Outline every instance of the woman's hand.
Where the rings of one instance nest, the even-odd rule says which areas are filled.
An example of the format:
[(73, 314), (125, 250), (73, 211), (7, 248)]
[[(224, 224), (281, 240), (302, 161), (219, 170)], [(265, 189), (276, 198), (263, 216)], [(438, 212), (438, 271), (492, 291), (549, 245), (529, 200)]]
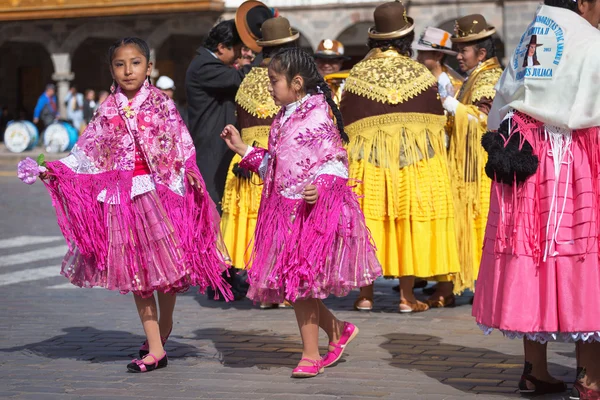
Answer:
[(226, 143), (231, 150), (235, 152), (243, 158), (248, 148), (248, 147), (242, 140), (239, 132), (234, 126), (230, 124), (225, 127), (220, 135), (221, 137)]
[(318, 198), (318, 191), (316, 186), (314, 185), (307, 185), (304, 190), (302, 194), (305, 201), (309, 204), (315, 204)]

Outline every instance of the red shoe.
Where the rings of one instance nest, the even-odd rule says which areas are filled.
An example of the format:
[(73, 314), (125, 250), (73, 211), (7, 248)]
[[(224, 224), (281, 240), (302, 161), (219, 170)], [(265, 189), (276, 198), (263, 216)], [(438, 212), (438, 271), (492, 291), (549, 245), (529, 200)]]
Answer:
[(576, 381), (571, 391), (570, 399), (575, 400), (600, 400), (600, 391), (593, 390), (585, 387), (580, 383), (582, 382)]
[(337, 343), (331, 342), (328, 344), (336, 349), (329, 351), (322, 359), (323, 367), (327, 367), (331, 366), (335, 363), (340, 359), (347, 344), (351, 342), (356, 336), (359, 332), (358, 327), (348, 322), (344, 322), (343, 331), (339, 340)]
[(321, 373), (324, 373), (324, 368), (323, 368), (321, 360), (316, 361), (306, 358), (301, 358), (300, 362), (304, 361), (309, 362), (313, 365), (309, 366), (297, 366), (292, 372), (292, 378), (307, 378), (314, 377)]

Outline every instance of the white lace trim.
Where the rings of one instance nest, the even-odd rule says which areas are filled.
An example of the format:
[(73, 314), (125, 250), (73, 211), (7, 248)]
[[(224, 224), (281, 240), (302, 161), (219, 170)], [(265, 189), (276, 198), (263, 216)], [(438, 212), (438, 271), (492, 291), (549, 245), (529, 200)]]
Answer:
[(264, 156), (258, 169), (258, 172), (262, 180), (264, 180), (268, 167), (268, 162), (270, 158), (270, 154), (269, 153), (265, 153), (265, 156)]
[(90, 174), (96, 174), (100, 172), (93, 164), (90, 159), (86, 156), (84, 152), (80, 151), (76, 144), (68, 156), (59, 160), (66, 166), (73, 171), (77, 173)]
[[(543, 344), (551, 341), (570, 342), (575, 342), (579, 341), (588, 342), (600, 342), (600, 331), (592, 332), (523, 332), (498, 329), (506, 337), (510, 339), (522, 339), (525, 337), (529, 340), (538, 342)], [(489, 335), (495, 328), (494, 328), (478, 323), (478, 325), (485, 335)]]
[[(155, 184), (151, 176), (152, 175), (141, 175), (139, 176), (134, 176), (132, 180), (131, 198), (138, 196), (156, 189)], [(107, 192), (105, 188), (98, 194), (97, 200), (101, 202), (105, 202)], [(119, 204), (118, 195), (116, 199), (111, 198), (108, 202), (110, 204)]]

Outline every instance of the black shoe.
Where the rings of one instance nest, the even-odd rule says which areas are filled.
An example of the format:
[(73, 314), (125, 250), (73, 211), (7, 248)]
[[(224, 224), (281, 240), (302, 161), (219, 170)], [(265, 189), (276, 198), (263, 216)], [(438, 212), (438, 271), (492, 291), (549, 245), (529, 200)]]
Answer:
[(168, 364), (168, 359), (166, 351), (162, 358), (158, 359), (151, 353), (147, 354), (145, 358), (151, 357), (155, 360), (155, 364), (145, 364), (142, 359), (135, 359), (127, 365), (127, 369), (129, 372), (138, 373), (150, 372), (156, 369), (165, 368)]
[[(532, 370), (532, 366), (529, 362), (525, 362), (524, 366), (524, 370), (518, 385), (520, 393), (526, 395), (539, 395), (559, 393), (565, 392), (567, 390), (567, 386), (564, 382), (560, 381), (552, 383), (539, 380), (531, 375), (530, 374)], [(527, 382), (530, 382), (534, 387), (533, 389), (527, 388)]]

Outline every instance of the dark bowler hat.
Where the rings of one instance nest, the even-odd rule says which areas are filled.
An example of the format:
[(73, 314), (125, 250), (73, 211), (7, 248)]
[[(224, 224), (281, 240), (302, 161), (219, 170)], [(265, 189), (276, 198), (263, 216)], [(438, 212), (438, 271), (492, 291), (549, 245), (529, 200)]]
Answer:
[(453, 43), (458, 43), (471, 42), (486, 38), (493, 35), (496, 31), (494, 27), (489, 25), (483, 16), (479, 14), (467, 15), (456, 20), (455, 25), (455, 33), (451, 38)]
[(412, 18), (408, 17), (407, 18), (405, 6), (399, 1), (390, 2), (377, 6), (374, 12), (374, 17), (375, 25), (369, 29), (368, 34), (370, 38), (378, 40), (383, 40), (399, 38), (407, 35), (414, 30), (414, 22)]
[(257, 53), (262, 50), (259, 44), (257, 46), (257, 40), (262, 38), (261, 29), (262, 24), (267, 20), (274, 17), (273, 11), (260, 1), (252, 0), (248, 0), (241, 4), (240, 7), (236, 10), (235, 21), (236, 28), (244, 45)]
[(280, 45), (297, 40), (299, 37), (299, 33), (291, 28), (289, 20), (284, 17), (275, 17), (277, 18), (272, 18), (264, 22), (261, 29), (262, 33), (262, 39), (257, 40), (257, 45), (264, 47), (271, 47)]
[(543, 44), (538, 44), (537, 41), (537, 35), (533, 34), (531, 38), (528, 46), (535, 45), (537, 47), (543, 46)]

